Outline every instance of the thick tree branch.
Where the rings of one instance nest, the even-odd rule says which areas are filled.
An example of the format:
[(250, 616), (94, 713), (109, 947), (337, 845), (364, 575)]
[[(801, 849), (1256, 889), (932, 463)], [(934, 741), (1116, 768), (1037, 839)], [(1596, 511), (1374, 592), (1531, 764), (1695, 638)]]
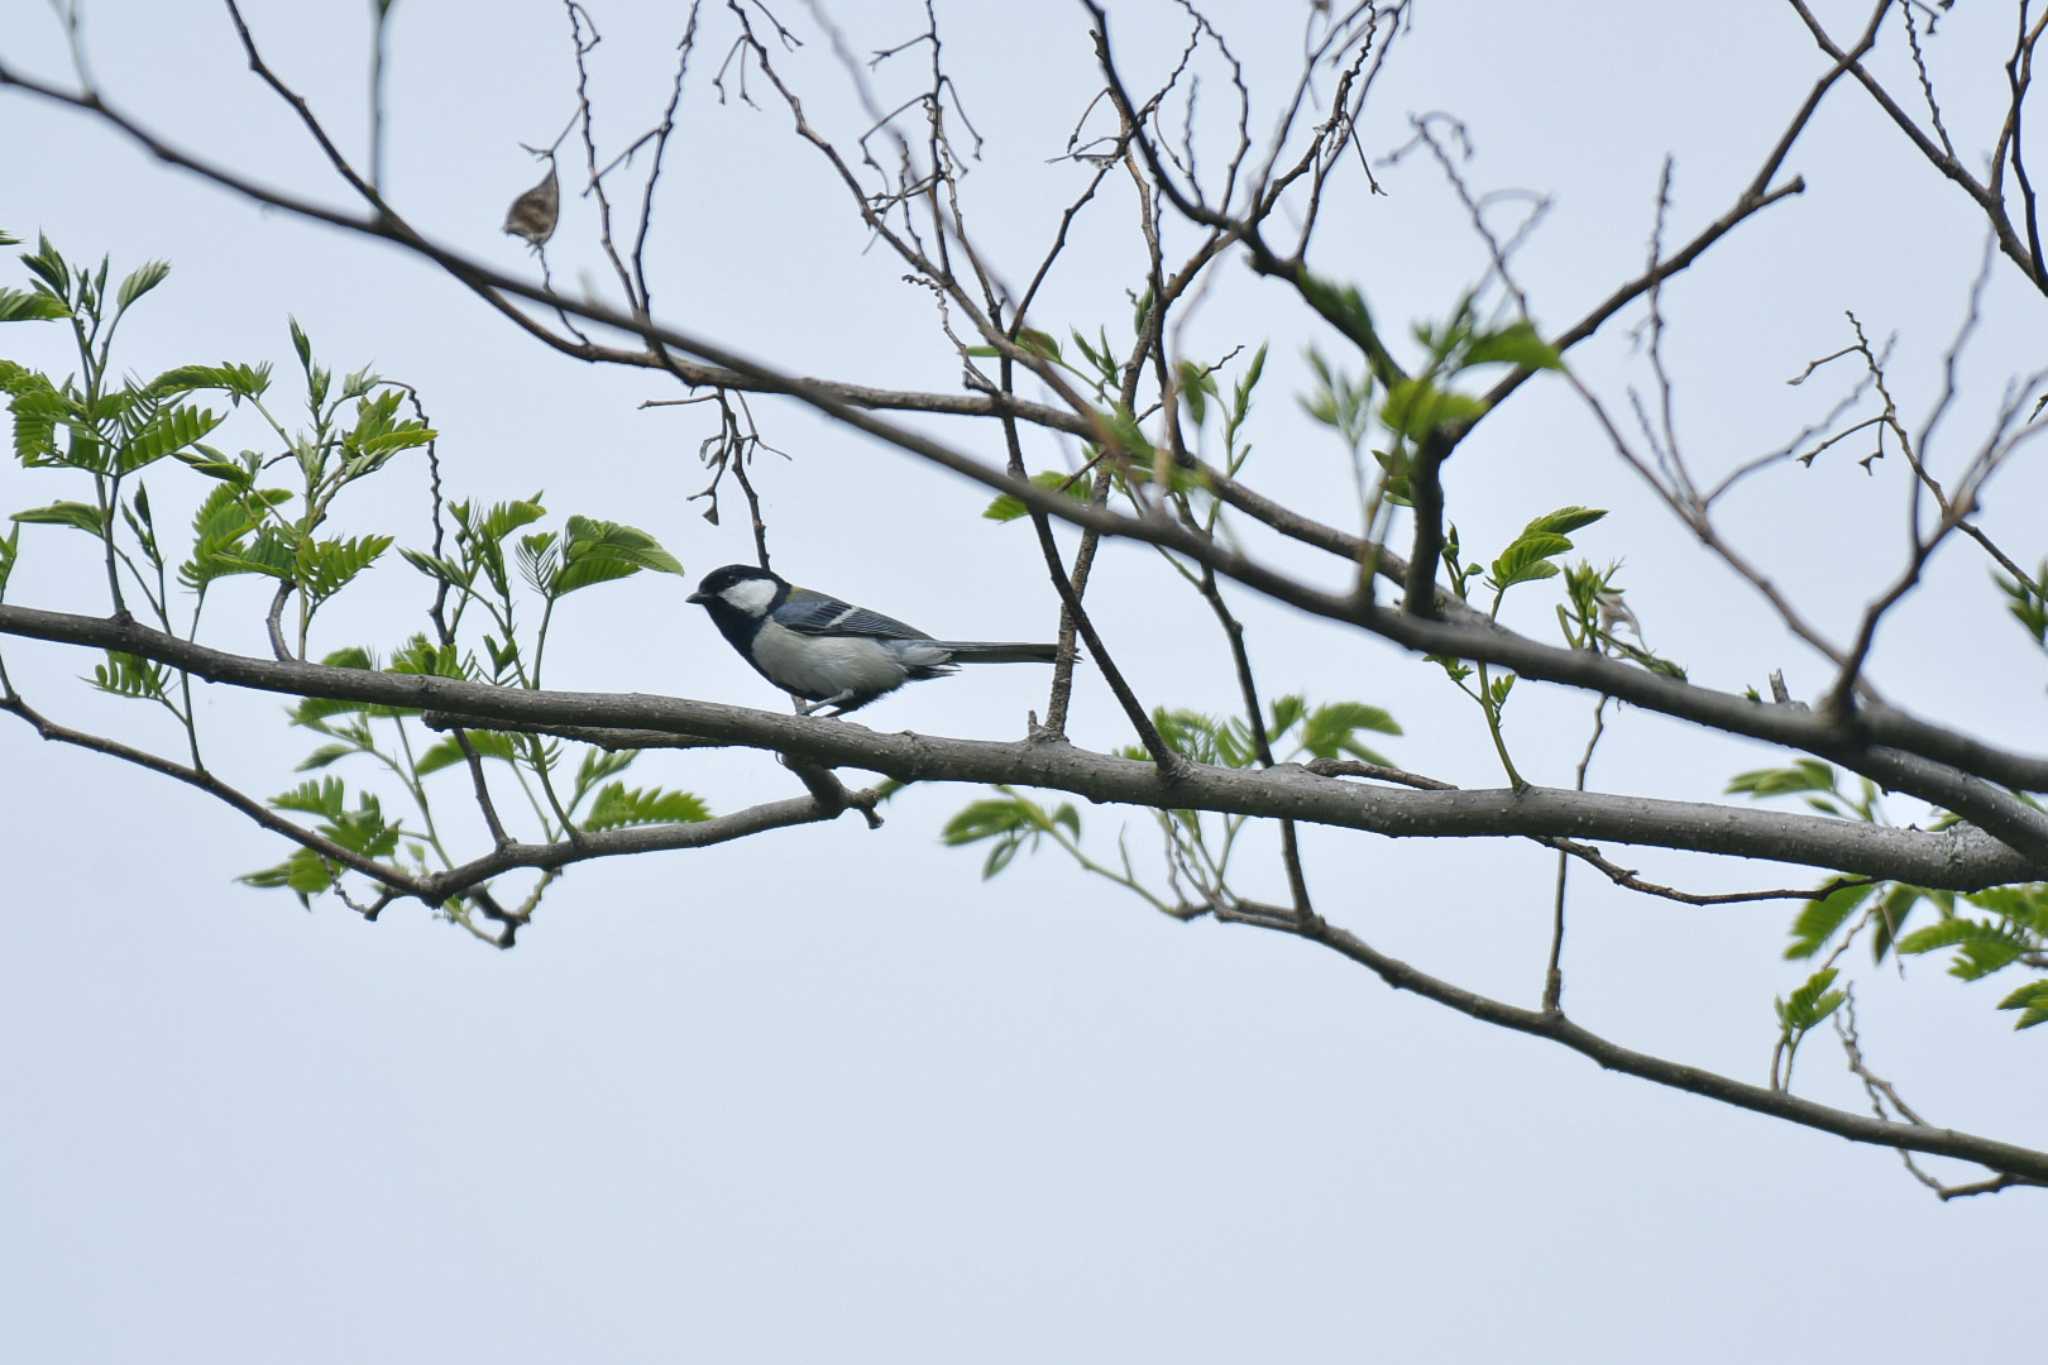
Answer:
[(1748, 808), (1556, 790), (1386, 791), (1321, 777), (1300, 766), (1237, 770), (1187, 763), (1170, 781), (1153, 765), (1039, 740), (1009, 743), (876, 732), (848, 723), (647, 695), (533, 691), (415, 674), (396, 674), (233, 656), (135, 623), (0, 605), (0, 634), (125, 651), (191, 672), (208, 681), (292, 695), (329, 697), (446, 713), (474, 729), (505, 721), (532, 726), (654, 730), (770, 750), (800, 761), (877, 772), (902, 781), (1006, 783), (1067, 791), (1100, 802), (1294, 819), (1398, 837), (1562, 836), (1770, 859), (1937, 888), (1971, 890), (2018, 881), (2048, 879), (2048, 860), (2028, 858), (1967, 825), (1937, 833)]
[[(1581, 861), (1608, 877), (1614, 885), (1630, 891), (1695, 907), (1749, 903), (1773, 900), (1808, 900), (1851, 886), (1868, 884), (1868, 879), (1838, 879), (1820, 888), (1786, 888), (1724, 893), (1693, 893), (1649, 881), (1605, 857), (1597, 847), (1568, 838), (1549, 836), (1529, 836), (1534, 842)], [(1315, 759), (1304, 766), (1319, 775), (1357, 777), (1428, 791), (1459, 791), (1454, 784), (1407, 771), (1352, 759)]]
[[(83, 748), (183, 782), (237, 810), (262, 827), (379, 884), (385, 890), (378, 907), (405, 896), (435, 907), (460, 894), (488, 900), (479, 890), (494, 877), (522, 869), (554, 870), (591, 859), (703, 847), (794, 825), (830, 820), (853, 808), (876, 826), (874, 791), (849, 792), (829, 774), (797, 770), (812, 795), (762, 804), (698, 822), (579, 833), (575, 839), (543, 844), (504, 842), (485, 855), (437, 874), (410, 873), (355, 852), (286, 819), (211, 774), (120, 743), (51, 722), (16, 695), (0, 700), (0, 710), (18, 715), (46, 740)], [(495, 909), (494, 902), (485, 912), (507, 926), (499, 946), (511, 947), (511, 932), (529, 916)]]

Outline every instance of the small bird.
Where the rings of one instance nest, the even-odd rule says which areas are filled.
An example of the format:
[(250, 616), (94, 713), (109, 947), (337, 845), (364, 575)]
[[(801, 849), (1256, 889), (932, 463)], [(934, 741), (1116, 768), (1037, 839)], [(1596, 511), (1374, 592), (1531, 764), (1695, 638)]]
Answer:
[(547, 174), (540, 182), (517, 198), (508, 210), (504, 226), (505, 233), (522, 238), (537, 253), (554, 234), (559, 214), (559, 185), (553, 152), (544, 153), (548, 166)]
[(910, 682), (947, 676), (961, 663), (1054, 662), (1056, 645), (938, 640), (899, 621), (807, 589), (795, 587), (772, 572), (746, 565), (728, 565), (708, 573), (687, 600), (704, 606), (724, 637), (756, 671), (777, 687), (806, 700), (799, 710), (806, 715), (828, 706), (843, 716)]

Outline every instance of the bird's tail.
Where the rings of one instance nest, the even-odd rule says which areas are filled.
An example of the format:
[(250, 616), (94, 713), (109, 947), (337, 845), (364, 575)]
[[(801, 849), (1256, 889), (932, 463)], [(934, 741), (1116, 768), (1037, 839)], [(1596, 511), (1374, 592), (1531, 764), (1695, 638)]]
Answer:
[(1009, 642), (937, 641), (932, 643), (949, 654), (953, 663), (998, 663), (1027, 662), (1052, 663), (1057, 655), (1057, 645)]

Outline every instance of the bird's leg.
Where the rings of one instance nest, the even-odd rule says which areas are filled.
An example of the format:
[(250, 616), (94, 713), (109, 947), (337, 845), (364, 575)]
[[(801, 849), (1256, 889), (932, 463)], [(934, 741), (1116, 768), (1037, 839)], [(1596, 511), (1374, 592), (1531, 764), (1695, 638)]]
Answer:
[(799, 704), (798, 709), (800, 714), (808, 716), (827, 706), (842, 706), (856, 696), (854, 689), (846, 689), (835, 695), (821, 700)]

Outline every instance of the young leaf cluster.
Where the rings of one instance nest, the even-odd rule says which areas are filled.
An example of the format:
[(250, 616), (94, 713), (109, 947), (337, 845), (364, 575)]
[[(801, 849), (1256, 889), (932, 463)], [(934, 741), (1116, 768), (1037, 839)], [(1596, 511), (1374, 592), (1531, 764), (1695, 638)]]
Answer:
[(1830, 967), (1817, 971), (1786, 997), (1779, 997), (1774, 1003), (1780, 1030), (1780, 1046), (1782, 1050), (1787, 1085), (1797, 1049), (1808, 1033), (1834, 1013), (1847, 999), (1846, 991), (1831, 988), (1838, 976), (1838, 969)]
[[(2014, 885), (1965, 894), (1895, 882), (1862, 883), (1826, 887), (1804, 903), (1792, 921), (1786, 959), (1809, 960), (1828, 950), (1828, 962), (1836, 961), (1865, 926), (1871, 931), (1872, 963), (1881, 963), (1890, 951), (1910, 957), (1950, 950), (1949, 974), (1962, 981), (1975, 981), (2013, 967), (2048, 972), (2048, 883)], [(1803, 758), (1786, 767), (1758, 769), (1736, 774), (1726, 790), (1760, 799), (1795, 796), (1819, 814), (1876, 824), (1887, 823), (1879, 791), (1868, 779), (1858, 777), (1856, 788), (1847, 791), (1832, 764)], [(2048, 1020), (2048, 976), (2022, 984), (1999, 1002), (1999, 1009), (2021, 1011), (2015, 1027), (2028, 1028)], [(1923, 906), (1932, 911), (1936, 921), (1908, 932), (1907, 923)]]
[[(976, 801), (959, 811), (943, 830), (943, 843), (951, 847), (993, 841), (982, 872), (985, 879), (1002, 872), (1020, 851), (1035, 851), (1047, 837), (1084, 871), (1116, 883), (1164, 913), (1179, 915), (1230, 901), (1230, 860), (1250, 817), (1177, 809), (1150, 812), (1160, 834), (1165, 886), (1155, 889), (1137, 874), (1124, 833), (1118, 834), (1116, 866), (1097, 861), (1082, 848), (1080, 815), (1068, 804), (1049, 811), (1009, 787), (998, 787), (999, 796)], [(1399, 736), (1402, 728), (1385, 709), (1353, 700), (1312, 705), (1300, 694), (1276, 698), (1264, 723), (1267, 741), (1280, 761), (1348, 756), (1383, 766), (1387, 761), (1360, 739), (1362, 733)], [(1258, 763), (1258, 742), (1245, 718), (1217, 718), (1195, 710), (1159, 708), (1151, 714), (1156, 731), (1173, 751), (1193, 763), (1243, 769)], [(1123, 757), (1143, 762), (1151, 757), (1141, 745), (1124, 748)]]
[[(78, 368), (62, 379), (0, 359), (0, 389), (14, 421), (14, 455), (24, 468), (69, 476), (78, 494), (15, 513), (0, 544), (0, 594), (19, 559), (22, 526), (55, 526), (97, 541), (115, 612), (126, 610), (122, 589), (140, 592), (163, 631), (195, 639), (210, 590), (222, 581), (250, 575), (275, 583), (270, 614), (276, 647), (306, 658), (317, 610), (370, 570), (396, 543), (386, 531), (334, 535), (329, 526), (339, 497), (436, 440), (410, 388), (363, 368), (340, 375), (320, 360), (308, 332), (294, 319), (287, 326), (303, 389), (304, 421), (290, 428), (269, 407), (272, 366), (232, 361), (177, 366), (149, 380), (113, 378), (111, 342), (129, 308), (168, 278), (169, 266), (152, 261), (111, 286), (110, 266), (73, 263), (45, 240), (22, 258), (31, 286), (0, 294), (0, 320), (69, 322)], [(703, 821), (709, 810), (696, 795), (617, 781), (635, 755), (588, 750), (568, 768), (561, 741), (479, 730), (427, 737), (411, 709), (304, 698), (287, 714), (317, 740), (299, 770), (319, 774), (271, 800), (272, 810), (312, 821), (286, 860), (243, 878), (250, 885), (289, 890), (306, 903), (372, 863), (409, 875), (456, 867), (428, 780), (451, 767), (510, 774), (545, 841), (634, 825)], [(646, 532), (615, 522), (571, 515), (560, 530), (524, 534), (513, 547), (517, 576), (542, 596), (540, 627), (522, 640), (506, 546), (513, 534), (546, 516), (538, 497), (488, 506), (457, 502), (453, 554), (405, 549), (406, 560), (438, 582), (432, 629), (403, 640), (381, 667), (397, 672), (537, 687), (550, 614), (568, 594), (645, 571), (679, 575), (683, 567)], [(86, 680), (102, 694), (164, 707), (184, 729), (192, 767), (204, 770), (188, 676), (131, 654), (111, 651)], [(207, 487), (191, 519), (188, 554), (164, 544), (142, 476), (165, 470)], [(238, 409), (262, 424), (261, 448), (231, 452), (213, 443)], [(322, 662), (337, 668), (380, 668), (368, 647), (328, 650)], [(403, 820), (391, 814), (374, 782), (395, 782), (412, 810)], [(298, 602), (293, 642), (283, 641), (278, 615), (291, 598)], [(464, 633), (464, 611), (480, 602), (489, 628)], [(442, 907), (458, 922), (488, 887)], [(219, 412), (191, 400), (211, 391), (227, 400)], [(356, 857), (353, 866), (331, 856), (337, 847)]]

